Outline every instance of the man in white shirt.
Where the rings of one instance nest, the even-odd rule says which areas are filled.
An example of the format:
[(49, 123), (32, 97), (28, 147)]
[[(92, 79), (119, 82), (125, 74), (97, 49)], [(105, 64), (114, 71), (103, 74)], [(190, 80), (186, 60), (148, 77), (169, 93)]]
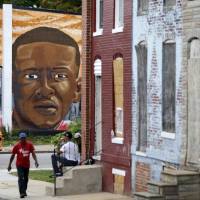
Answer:
[(77, 144), (71, 141), (72, 137), (72, 133), (68, 131), (68, 132), (65, 133), (66, 138), (66, 142), (60, 149), (60, 153), (62, 153), (62, 155), (61, 156), (53, 154), (51, 158), (52, 160), (52, 165), (54, 170), (54, 174), (57, 176), (62, 176), (62, 170), (61, 172), (58, 166), (58, 162), (59, 162), (64, 166), (75, 166), (79, 164), (80, 162), (80, 155), (79, 153)]

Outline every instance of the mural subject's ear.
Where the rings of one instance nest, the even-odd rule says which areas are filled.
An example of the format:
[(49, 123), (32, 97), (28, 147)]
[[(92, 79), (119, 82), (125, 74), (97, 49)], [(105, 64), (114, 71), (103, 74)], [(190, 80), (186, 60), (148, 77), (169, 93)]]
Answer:
[(81, 76), (80, 76), (76, 79), (77, 89), (75, 92), (75, 96), (73, 100), (74, 103), (80, 101), (81, 95)]

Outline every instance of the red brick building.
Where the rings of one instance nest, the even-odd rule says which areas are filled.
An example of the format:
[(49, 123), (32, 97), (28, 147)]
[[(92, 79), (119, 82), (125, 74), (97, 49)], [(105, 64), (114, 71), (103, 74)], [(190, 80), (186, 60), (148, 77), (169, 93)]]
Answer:
[(92, 1), (83, 1), (83, 63), (83, 76), (82, 95), (86, 95), (82, 99), (82, 112), (84, 139), (87, 144), (84, 150), (85, 154), (95, 155), (95, 158), (103, 164), (103, 191), (122, 193), (130, 193), (131, 189), (131, 158), (130, 154), (131, 148), (131, 84), (132, 77), (131, 72), (131, 66), (132, 20), (132, 0), (94, 0)]

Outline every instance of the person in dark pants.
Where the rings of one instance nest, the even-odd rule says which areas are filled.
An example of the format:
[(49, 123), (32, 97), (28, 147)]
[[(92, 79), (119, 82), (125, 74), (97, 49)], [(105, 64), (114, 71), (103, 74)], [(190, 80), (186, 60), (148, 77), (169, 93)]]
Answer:
[(51, 156), (53, 169), (56, 176), (62, 176), (62, 172), (58, 166), (58, 162), (63, 166), (77, 166), (80, 161), (80, 155), (78, 151), (78, 145), (71, 141), (72, 137), (72, 133), (68, 131), (68, 132), (65, 133), (66, 138), (66, 142), (60, 149), (59, 155), (54, 154)]
[(34, 149), (34, 147), (32, 143), (26, 140), (27, 135), (23, 132), (20, 132), (19, 137), (20, 141), (13, 147), (12, 153), (8, 167), (8, 171), (12, 170), (11, 169), (11, 166), (16, 154), (17, 154), (17, 157), (16, 164), (18, 176), (18, 184), (19, 188), (20, 198), (23, 198), (27, 196), (26, 189), (27, 191), (28, 180), (30, 164), (30, 153), (32, 153), (32, 156), (35, 161), (35, 166), (37, 167), (39, 166), (36, 155)]

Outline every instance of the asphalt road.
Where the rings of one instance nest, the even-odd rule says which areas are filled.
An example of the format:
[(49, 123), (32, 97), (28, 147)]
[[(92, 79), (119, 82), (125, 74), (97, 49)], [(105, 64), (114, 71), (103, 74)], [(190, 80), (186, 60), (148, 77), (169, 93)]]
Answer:
[[(38, 159), (39, 164), (39, 168), (52, 168), (51, 161), (51, 153), (38, 153), (36, 154)], [(0, 152), (0, 169), (6, 169), (8, 165), (10, 157), (10, 154), (1, 154)], [(31, 168), (35, 168), (34, 163), (34, 159), (33, 161), (32, 156), (30, 156), (31, 158)], [(16, 168), (15, 165), (16, 160), (14, 160), (12, 166), (13, 169)]]

